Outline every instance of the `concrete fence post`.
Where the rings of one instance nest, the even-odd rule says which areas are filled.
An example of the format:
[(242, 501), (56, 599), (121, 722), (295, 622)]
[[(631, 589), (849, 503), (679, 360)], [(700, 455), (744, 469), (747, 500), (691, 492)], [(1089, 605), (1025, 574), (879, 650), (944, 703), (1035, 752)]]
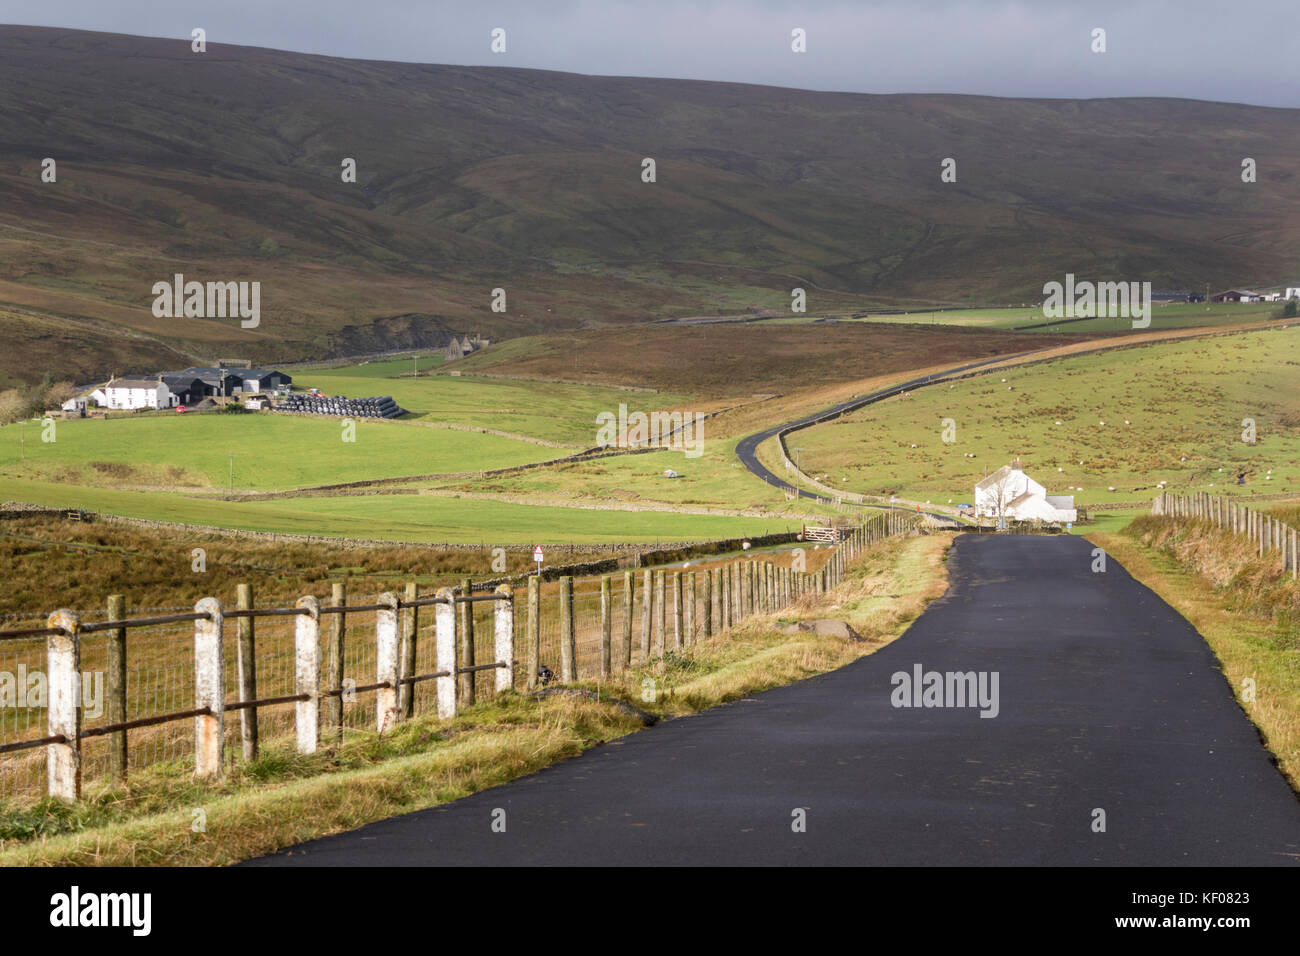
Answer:
[(565, 575), (559, 579), (560, 595), (560, 654), (561, 680), (567, 684), (576, 680), (576, 643), (573, 601), (573, 577)]
[(81, 731), (80, 681), (80, 617), (74, 610), (60, 609), (48, 615), (47, 627), (60, 629), (58, 633), (47, 635), (46, 648), (47, 712), (47, 736), (62, 735), (63, 742), (47, 744), (47, 787), (50, 798), (74, 802), (80, 799), (82, 778), (80, 735)]
[(434, 678), (437, 716), (441, 721), (455, 717), (458, 711), (458, 697), (457, 672), (458, 668), (457, 613), (454, 589), (444, 587), (437, 592), (437, 597), (443, 599), (443, 603), (435, 604), (435, 668), (442, 676)]
[(537, 684), (540, 667), (540, 575), (533, 575), (528, 578), (527, 613), (526, 657), (527, 675), (525, 685), (528, 690), (534, 689)]
[[(459, 635), (459, 666), (468, 668), (476, 665), (474, 622), (474, 603), (464, 602), (459, 605), (460, 612)], [(467, 706), (475, 703), (477, 672), (470, 672), (458, 675), (459, 706)], [(461, 587), (461, 595), (468, 598), (472, 596), (472, 583), (470, 577), (463, 577)]]
[[(407, 605), (400, 608), (399, 621), (400, 634), (399, 649), (399, 676), (404, 679), (413, 677), (416, 673), (419, 608)], [(399, 683), (398, 698), (398, 707), (403, 720), (414, 717), (415, 684), (409, 683)], [(404, 592), (404, 602), (413, 602), (419, 599), (419, 591), (417, 582), (407, 582)]]
[(643, 572), (643, 588), (640, 642), (641, 658), (643, 662), (649, 659), (651, 651), (651, 640), (653, 617), (653, 572), (648, 569)]
[(495, 692), (500, 693), (514, 688), (514, 646), (515, 624), (514, 590), (511, 586), (502, 584), (496, 588), (495, 593), (503, 596), (494, 602), (494, 644), (495, 660), (498, 665), (495, 675)]
[[(251, 617), (237, 618), (237, 639), (236, 660), (238, 701), (243, 702), (257, 700), (257, 689), (255, 620)], [(250, 762), (257, 759), (259, 749), (258, 728), (258, 708), (248, 707), (240, 710), (240, 729), (243, 761)], [(254, 609), (254, 594), (251, 584), (243, 583), (236, 585), (236, 606), (241, 611)]]
[[(341, 692), (345, 669), (346, 613), (341, 610), (333, 615), (325, 650), (326, 685), (329, 690), (335, 692), (328, 700), (326, 707), (329, 714), (329, 724), (336, 728), (338, 741), (342, 743), (344, 723), (344, 700)], [(331, 608), (346, 608), (347, 600), (346, 582), (333, 582), (331, 588)]]
[[(126, 627), (119, 627), (107, 633), (108, 668), (106, 677), (107, 717), (109, 723), (120, 723), (126, 721), (127, 666)], [(112, 732), (109, 739), (110, 772), (112, 779), (120, 784), (126, 781), (128, 770), (128, 742), (126, 729)], [(124, 594), (110, 595), (107, 601), (107, 620), (111, 622), (124, 620), (126, 604)]]
[(599, 675), (603, 679), (607, 679), (611, 675), (613, 654), (612, 641), (612, 583), (610, 575), (606, 574), (601, 577), (600, 584), (600, 626), (601, 638)]
[(376, 724), (378, 732), (382, 734), (395, 726), (399, 718), (398, 699), (399, 677), (399, 651), (398, 598), (393, 592), (384, 592), (378, 596), (376, 604), (383, 606), (375, 612), (376, 644), (376, 681), (382, 684), (376, 691)]
[(619, 670), (625, 670), (631, 666), (633, 619), (635, 600), (635, 585), (633, 572), (625, 570), (623, 578), (623, 605), (624, 611), (622, 621), (620, 648), (616, 658)]
[(298, 599), (295, 606), (307, 612), (295, 616), (295, 663), (296, 695), (308, 694), (310, 699), (295, 701), (295, 723), (297, 751), (301, 754), (311, 754), (317, 752), (321, 717), (320, 674), (319, 604), (316, 597), (308, 595)]
[(216, 598), (206, 597), (197, 602), (194, 609), (196, 614), (206, 615), (195, 621), (194, 652), (195, 656), (194, 677), (195, 683), (194, 708), (207, 711), (195, 717), (195, 772), (197, 776), (210, 779), (220, 778), (222, 771), (222, 748), (224, 737), (224, 716), (225, 710), (223, 634), (224, 623), (222, 605)]

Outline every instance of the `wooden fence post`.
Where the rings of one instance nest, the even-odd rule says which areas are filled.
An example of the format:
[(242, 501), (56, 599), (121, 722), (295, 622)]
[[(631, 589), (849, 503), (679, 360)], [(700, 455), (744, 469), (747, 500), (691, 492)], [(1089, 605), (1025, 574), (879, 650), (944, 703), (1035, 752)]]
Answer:
[(654, 646), (656, 654), (663, 655), (666, 646), (667, 616), (666, 584), (665, 571), (659, 569), (656, 573), (656, 632)]
[(441, 603), (435, 605), (435, 671), (444, 675), (434, 678), (437, 714), (439, 719), (444, 720), (455, 717), (458, 711), (457, 674), (458, 666), (469, 666), (458, 664), (457, 649), (457, 611), (454, 589), (442, 588), (437, 593), (437, 597), (443, 599)]
[(533, 575), (528, 578), (526, 655), (528, 672), (526, 682), (527, 689), (531, 690), (536, 688), (540, 666), (540, 575)]
[(633, 619), (635, 600), (635, 585), (633, 572), (625, 571), (623, 577), (623, 603), (624, 611), (622, 620), (621, 641), (619, 652), (616, 656), (620, 672), (631, 666)]
[(680, 651), (683, 646), (683, 585), (681, 572), (672, 572), (673, 607), (673, 651)]
[(612, 596), (611, 589), (612, 585), (611, 576), (607, 574), (600, 578), (600, 663), (599, 676), (603, 679), (607, 679), (611, 674), (613, 653), (612, 644)]
[(504, 584), (496, 588), (495, 593), (503, 596), (494, 602), (494, 649), (496, 662), (499, 666), (496, 671), (495, 691), (499, 693), (513, 689), (514, 683), (514, 635), (515, 631), (514, 588)]
[[(251, 617), (239, 617), (237, 621), (237, 666), (238, 698), (240, 702), (257, 700), (255, 620)], [(258, 723), (258, 710), (255, 706), (240, 709), (240, 724), (243, 761), (250, 762), (257, 759), (259, 748)], [(241, 583), (236, 586), (236, 603), (239, 610), (252, 610), (254, 606), (254, 596), (251, 584)]]
[[(326, 683), (329, 690), (336, 692), (328, 700), (327, 708), (330, 714), (330, 723), (337, 729), (338, 741), (342, 742), (344, 722), (344, 697), (342, 691), (345, 666), (346, 612), (340, 611), (333, 616), (326, 648)], [(346, 607), (346, 582), (333, 582), (331, 586), (331, 606), (335, 608)]]
[(319, 604), (317, 597), (309, 595), (298, 599), (295, 606), (308, 612), (295, 615), (295, 661), (296, 695), (308, 694), (310, 699), (295, 701), (295, 723), (297, 751), (301, 754), (311, 754), (317, 752), (320, 723), (320, 673)]
[[(399, 616), (400, 635), (399, 668), (399, 677), (405, 679), (416, 675), (416, 670), (419, 608), (408, 605), (402, 607)], [(403, 720), (414, 717), (415, 686), (412, 682), (399, 683), (398, 700), (398, 708)], [(409, 581), (405, 587), (404, 602), (413, 602), (419, 599), (418, 583)]]
[(701, 602), (701, 637), (706, 640), (712, 637), (713, 629), (713, 606), (716, 576), (716, 571), (708, 568), (703, 574), (701, 583), (702, 587)]
[(194, 677), (195, 682), (194, 709), (206, 708), (206, 712), (195, 717), (195, 772), (197, 776), (210, 779), (219, 778), (222, 773), (222, 748), (224, 736), (224, 697), (223, 610), (217, 598), (207, 597), (197, 602), (194, 609), (196, 614), (207, 615), (195, 621), (194, 652), (195, 656)]
[(651, 639), (653, 616), (653, 588), (652, 571), (648, 569), (643, 572), (643, 600), (640, 641), (641, 645), (641, 658), (643, 662), (649, 659), (651, 651)]
[(696, 623), (698, 595), (697, 590), (697, 573), (693, 571), (687, 573), (685, 603), (686, 612), (684, 625), (685, 629), (684, 635), (686, 645), (691, 646), (695, 644), (696, 638)]
[(47, 635), (46, 648), (47, 712), (47, 736), (63, 735), (64, 741), (47, 745), (47, 784), (49, 797), (67, 801), (80, 800), (82, 779), (81, 751), (80, 648), (80, 618), (76, 612), (62, 608), (48, 616), (47, 627), (60, 629), (58, 633)]
[[(122, 627), (108, 632), (108, 670), (106, 678), (107, 710), (107, 721), (112, 724), (126, 721), (127, 701), (127, 661), (126, 628)], [(128, 772), (128, 742), (126, 730), (118, 730), (110, 734), (110, 774), (117, 783), (125, 783)], [(110, 595), (107, 601), (107, 621), (122, 621), (125, 617), (125, 596), (120, 594)]]
[(376, 644), (376, 681), (384, 685), (376, 689), (376, 724), (378, 732), (382, 734), (394, 727), (399, 718), (398, 700), (399, 668), (398, 599), (393, 592), (384, 592), (378, 596), (376, 604), (383, 606), (375, 612)]
[(561, 681), (568, 683), (576, 680), (576, 640), (574, 622), (573, 593), (573, 577), (563, 576), (559, 579), (560, 591), (560, 616), (561, 632), (560, 636), (561, 672)]
[[(475, 667), (474, 604), (470, 602), (460, 603), (459, 667)], [(459, 675), (458, 685), (459, 689), (459, 706), (468, 706), (475, 702), (476, 671)], [(467, 598), (472, 596), (472, 585), (470, 577), (463, 577), (461, 588), (461, 595)]]

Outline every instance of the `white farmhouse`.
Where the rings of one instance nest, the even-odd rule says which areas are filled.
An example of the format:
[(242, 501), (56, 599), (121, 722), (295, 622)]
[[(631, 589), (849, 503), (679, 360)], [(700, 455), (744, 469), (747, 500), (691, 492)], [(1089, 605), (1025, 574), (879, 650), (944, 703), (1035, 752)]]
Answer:
[(1288, 300), (1295, 298), (1300, 299), (1300, 287), (1287, 287), (1283, 298)]
[(159, 380), (116, 378), (92, 392), (91, 398), (100, 406), (118, 410), (134, 410), (147, 408), (162, 409), (173, 407), (177, 400), (165, 382)]
[(1073, 522), (1078, 519), (1073, 496), (1057, 496), (1047, 495), (1044, 487), (1029, 477), (1023, 470), (1018, 458), (1010, 465), (1002, 467), (976, 484), (974, 509), (977, 517), (1004, 517), (1011, 520), (1039, 520), (1051, 522)]

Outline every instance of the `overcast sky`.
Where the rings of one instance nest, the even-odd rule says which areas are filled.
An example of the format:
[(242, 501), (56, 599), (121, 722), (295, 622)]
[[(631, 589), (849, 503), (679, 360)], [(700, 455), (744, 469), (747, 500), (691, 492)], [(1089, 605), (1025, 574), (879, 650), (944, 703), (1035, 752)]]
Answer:
[[(0, 21), (188, 39), (193, 27), (204, 27), (209, 40), (358, 58), (539, 68), (585, 73), (708, 79), (857, 92), (934, 92), (1049, 97), (1172, 96), (1300, 108), (1300, 0), (823, 0), (803, 3), (766, 0), (327, 0), (0, 0)], [(498, 26), (506, 31), (506, 54), (490, 52), (490, 31)], [(807, 53), (791, 52), (791, 30), (806, 30)], [(1093, 28), (1105, 29), (1106, 53), (1091, 52)]]

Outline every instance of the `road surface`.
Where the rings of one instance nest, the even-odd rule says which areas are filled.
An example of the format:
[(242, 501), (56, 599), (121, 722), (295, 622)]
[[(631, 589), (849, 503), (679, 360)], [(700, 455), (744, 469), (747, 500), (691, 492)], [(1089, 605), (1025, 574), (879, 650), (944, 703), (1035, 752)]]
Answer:
[[(1234, 698), (1207, 645), (1187, 622), (1111, 560), (1105, 573), (1092, 573), (1092, 545), (1076, 536), (963, 535), (956, 540), (950, 559), (951, 588), (900, 639), (842, 669), (628, 736), (519, 780), (451, 803), (304, 844), (250, 865), (654, 865), (658, 864), (1295, 865), (1300, 859), (1300, 806)], [(894, 676), (919, 666), (925, 671), (980, 672), (998, 675), (997, 715), (985, 718), (973, 707), (894, 707)], [(505, 833), (491, 829), (497, 809), (505, 811)], [(796, 812), (802, 809), (807, 829), (795, 833)]]

